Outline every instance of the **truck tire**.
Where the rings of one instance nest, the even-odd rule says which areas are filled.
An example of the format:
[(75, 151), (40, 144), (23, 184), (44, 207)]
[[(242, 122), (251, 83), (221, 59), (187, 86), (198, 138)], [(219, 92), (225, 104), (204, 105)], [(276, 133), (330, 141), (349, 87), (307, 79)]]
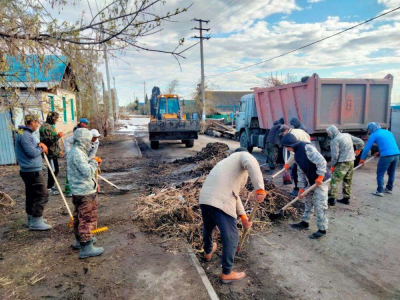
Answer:
[(151, 141), (150, 143), (151, 149), (159, 149), (159, 141)]
[(250, 154), (253, 150), (253, 146), (249, 146), (249, 142), (248, 140), (246, 131), (243, 131), (240, 136), (240, 146), (247, 149)]
[(194, 140), (185, 140), (185, 144), (186, 148), (192, 148), (194, 145)]

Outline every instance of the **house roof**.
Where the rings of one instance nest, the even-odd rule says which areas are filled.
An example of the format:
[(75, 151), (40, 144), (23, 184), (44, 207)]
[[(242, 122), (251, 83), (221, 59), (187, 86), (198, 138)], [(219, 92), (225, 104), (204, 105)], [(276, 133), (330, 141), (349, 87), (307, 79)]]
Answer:
[(252, 93), (251, 89), (248, 91), (205, 91), (205, 97), (207, 102), (211, 105), (215, 107), (219, 106), (234, 105), (238, 105), (239, 102), (242, 96)]
[(68, 65), (68, 61), (66, 56), (46, 55), (42, 63), (38, 55), (28, 55), (24, 62), (18, 57), (7, 57), (7, 62), (9, 66), (8, 75), (5, 80), (10, 83), (14, 87), (27, 88), (30, 84), (34, 84), (36, 88), (48, 88), (60, 84), (63, 78), (65, 72)]

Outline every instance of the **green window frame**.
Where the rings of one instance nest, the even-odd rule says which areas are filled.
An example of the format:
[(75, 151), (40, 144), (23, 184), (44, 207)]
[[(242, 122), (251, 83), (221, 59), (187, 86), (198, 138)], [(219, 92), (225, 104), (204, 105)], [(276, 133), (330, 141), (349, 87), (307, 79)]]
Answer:
[(64, 97), (62, 97), (63, 105), (63, 112), (64, 120), (64, 124), (67, 123), (67, 109), (66, 98)]
[(50, 100), (51, 110), (53, 113), (55, 108), (54, 105), (54, 96), (48, 96), (49, 100)]
[(74, 104), (73, 99), (70, 99), (71, 113), (71, 120), (74, 121), (75, 119), (74, 108)]

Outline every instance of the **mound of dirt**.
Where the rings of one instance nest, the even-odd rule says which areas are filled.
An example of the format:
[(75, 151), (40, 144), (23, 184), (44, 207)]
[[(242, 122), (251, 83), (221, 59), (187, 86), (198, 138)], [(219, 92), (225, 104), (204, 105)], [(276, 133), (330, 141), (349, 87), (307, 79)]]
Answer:
[(227, 153), (225, 152), (229, 150), (229, 148), (228, 144), (218, 142), (214, 143), (209, 143), (199, 152), (194, 156), (176, 160), (172, 163), (177, 164), (182, 164), (193, 163), (219, 158), (219, 161), (220, 160), (227, 157)]

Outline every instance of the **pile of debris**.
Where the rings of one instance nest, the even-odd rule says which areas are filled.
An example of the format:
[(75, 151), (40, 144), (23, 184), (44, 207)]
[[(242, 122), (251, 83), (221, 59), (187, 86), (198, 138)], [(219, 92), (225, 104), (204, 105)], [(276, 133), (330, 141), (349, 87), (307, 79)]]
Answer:
[(224, 136), (235, 139), (237, 134), (236, 131), (233, 127), (226, 125), (219, 121), (215, 120), (207, 120), (206, 123), (204, 130), (205, 134), (219, 137)]
[(227, 151), (229, 151), (229, 147), (228, 145), (224, 143), (217, 142), (215, 143), (209, 143), (199, 152), (194, 156), (176, 160), (172, 163), (177, 164), (198, 163), (207, 160), (217, 160), (219, 161), (227, 157)]

